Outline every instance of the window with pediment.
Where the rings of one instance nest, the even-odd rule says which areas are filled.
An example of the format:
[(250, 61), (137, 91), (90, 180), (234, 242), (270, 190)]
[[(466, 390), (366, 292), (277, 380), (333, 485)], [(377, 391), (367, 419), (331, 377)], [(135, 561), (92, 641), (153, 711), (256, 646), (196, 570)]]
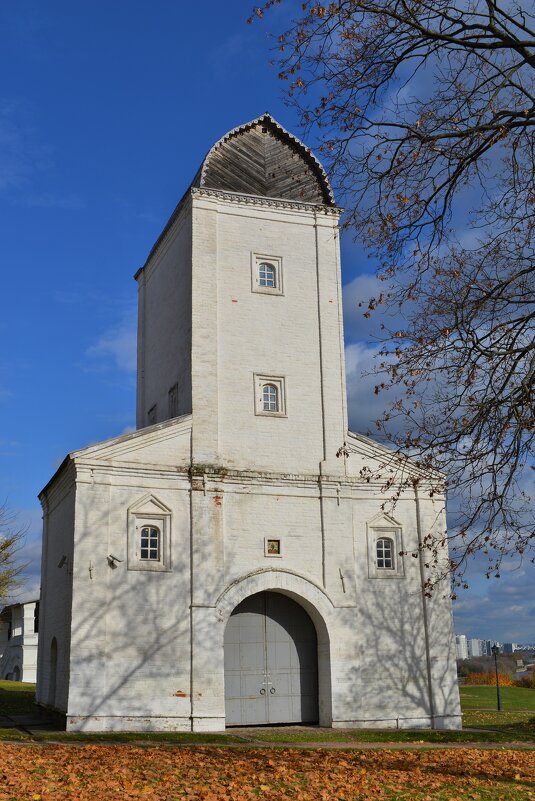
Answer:
[(144, 496), (128, 509), (128, 570), (167, 571), (171, 570), (171, 536), (172, 514), (170, 509), (159, 499), (150, 494)]
[(367, 523), (368, 578), (400, 578), (404, 576), (403, 547), (402, 530), (401, 525), (393, 518), (383, 513), (378, 515)]

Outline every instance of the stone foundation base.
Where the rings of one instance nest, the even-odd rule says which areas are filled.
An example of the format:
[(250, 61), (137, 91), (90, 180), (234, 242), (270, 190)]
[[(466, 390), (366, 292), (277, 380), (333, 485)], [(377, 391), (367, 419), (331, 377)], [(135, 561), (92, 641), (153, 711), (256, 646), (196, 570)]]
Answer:
[(190, 717), (155, 717), (121, 716), (79, 716), (67, 715), (66, 722), (66, 730), (74, 732), (184, 732), (192, 730)]
[(447, 730), (458, 730), (462, 729), (462, 716), (458, 715), (441, 715), (443, 716), (404, 717), (380, 719), (375, 719), (337, 720), (332, 722), (332, 728), (363, 729), (424, 729)]
[[(66, 731), (81, 732), (220, 732), (225, 732), (225, 719), (221, 717), (177, 717), (105, 716), (78, 716), (68, 715), (66, 719)], [(462, 728), (462, 716), (435, 716), (433, 720), (429, 717), (407, 717), (379, 719), (334, 720), (331, 728), (348, 729), (417, 729), (458, 730)]]

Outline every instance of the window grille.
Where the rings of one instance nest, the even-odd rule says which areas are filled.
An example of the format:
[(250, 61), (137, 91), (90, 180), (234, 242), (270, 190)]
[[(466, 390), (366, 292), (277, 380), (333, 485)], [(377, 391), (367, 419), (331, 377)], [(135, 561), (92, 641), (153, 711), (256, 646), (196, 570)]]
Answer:
[(262, 395), (263, 401), (263, 411), (278, 412), (278, 395), (277, 388), (272, 384), (265, 384), (263, 387), (263, 391)]
[(391, 539), (385, 538), (377, 539), (376, 553), (377, 553), (377, 568), (391, 569), (394, 567), (393, 550), (393, 544)]
[(276, 270), (274, 266), (266, 262), (261, 262), (259, 265), (259, 274), (258, 278), (260, 286), (272, 288), (276, 288)]
[(150, 526), (141, 528), (140, 555), (140, 559), (160, 561), (160, 531), (155, 527)]

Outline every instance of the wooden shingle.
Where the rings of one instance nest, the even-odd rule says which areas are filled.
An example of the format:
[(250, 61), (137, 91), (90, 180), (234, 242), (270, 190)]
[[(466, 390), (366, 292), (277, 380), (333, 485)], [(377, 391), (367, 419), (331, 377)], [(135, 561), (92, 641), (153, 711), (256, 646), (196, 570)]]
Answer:
[(335, 205), (332, 190), (324, 170), (308, 148), (281, 127), (268, 113), (231, 131), (216, 143), (206, 157), (195, 182), (199, 187), (333, 206)]

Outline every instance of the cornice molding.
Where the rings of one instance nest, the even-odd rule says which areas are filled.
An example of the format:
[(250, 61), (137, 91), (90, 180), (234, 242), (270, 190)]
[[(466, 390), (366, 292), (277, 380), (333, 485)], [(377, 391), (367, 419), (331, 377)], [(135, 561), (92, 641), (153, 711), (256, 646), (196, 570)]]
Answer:
[(197, 187), (191, 187), (190, 192), (193, 197), (207, 197), (228, 202), (232, 202), (247, 206), (257, 206), (280, 209), (306, 211), (318, 213), (330, 216), (339, 217), (343, 210), (337, 207), (328, 206), (321, 204), (317, 204), (305, 202), (232, 192), (218, 189), (213, 189)]

